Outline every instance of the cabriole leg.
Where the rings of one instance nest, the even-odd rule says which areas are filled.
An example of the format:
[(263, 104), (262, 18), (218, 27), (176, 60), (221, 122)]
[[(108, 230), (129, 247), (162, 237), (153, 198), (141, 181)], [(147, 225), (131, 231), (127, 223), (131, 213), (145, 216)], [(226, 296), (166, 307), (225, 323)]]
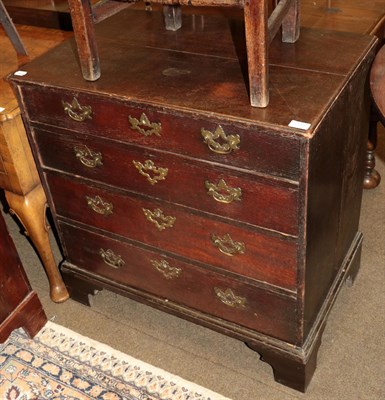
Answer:
[(10, 208), (10, 212), (16, 215), (24, 227), (28, 235), (33, 243), (39, 255), (45, 269), (50, 285), (50, 296), (53, 301), (59, 303), (68, 299), (69, 295), (61, 276), (55, 261), (50, 244), (47, 225), (46, 224), (46, 206), (47, 202), (42, 186), (37, 186), (25, 196), (15, 194), (11, 192), (5, 191), (5, 195)]

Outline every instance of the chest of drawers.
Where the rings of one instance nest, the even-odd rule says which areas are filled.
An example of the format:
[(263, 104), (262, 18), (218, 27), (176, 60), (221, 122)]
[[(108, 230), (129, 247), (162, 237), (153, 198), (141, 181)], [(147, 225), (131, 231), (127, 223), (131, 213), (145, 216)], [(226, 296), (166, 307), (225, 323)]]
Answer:
[(297, 44), (286, 45), (274, 40), (271, 49), (270, 106), (264, 110), (250, 107), (242, 70), (242, 26), (239, 21), (216, 17), (185, 16), (182, 32), (164, 32), (161, 14), (126, 11), (98, 25), (98, 41), (104, 72), (99, 81), (90, 83), (82, 79), (74, 53), (73, 42), (67, 42), (25, 67), (26, 76), (10, 78), (18, 94), (37, 164), (54, 216), (64, 253), (62, 272), (72, 297), (87, 304), (95, 289), (107, 288), (242, 340), (262, 355), (273, 367), (276, 380), (304, 392), (315, 368), (317, 352), (328, 313), (344, 280), (358, 271), (362, 236), (358, 230), (369, 105), (366, 77), (373, 55), (374, 39), (367, 36), (309, 30), (304, 30)]

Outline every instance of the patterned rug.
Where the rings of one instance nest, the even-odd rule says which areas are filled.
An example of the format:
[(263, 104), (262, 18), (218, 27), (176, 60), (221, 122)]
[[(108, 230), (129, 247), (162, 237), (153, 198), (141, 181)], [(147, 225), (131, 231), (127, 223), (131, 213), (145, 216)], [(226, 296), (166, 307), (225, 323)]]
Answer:
[(22, 330), (15, 330), (4, 344), (0, 344), (0, 400), (6, 400), (117, 400), (229, 400), (218, 394), (137, 360), (110, 347), (85, 337), (49, 321), (33, 340), (29, 339)]

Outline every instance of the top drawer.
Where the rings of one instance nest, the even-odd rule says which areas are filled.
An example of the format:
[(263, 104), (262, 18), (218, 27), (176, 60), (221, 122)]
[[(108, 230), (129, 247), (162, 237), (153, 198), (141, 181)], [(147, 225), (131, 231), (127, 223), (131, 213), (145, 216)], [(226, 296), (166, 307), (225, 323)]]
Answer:
[(300, 155), (300, 144), (298, 139), (281, 136), (278, 132), (264, 128), (241, 126), (233, 122), (207, 116), (203, 118), (191, 112), (187, 113), (148, 106), (140, 106), (121, 100), (98, 95), (32, 86), (26, 86), (22, 88), (29, 119), (34, 122), (38, 122), (90, 134), (173, 152), (220, 163), (299, 181)]

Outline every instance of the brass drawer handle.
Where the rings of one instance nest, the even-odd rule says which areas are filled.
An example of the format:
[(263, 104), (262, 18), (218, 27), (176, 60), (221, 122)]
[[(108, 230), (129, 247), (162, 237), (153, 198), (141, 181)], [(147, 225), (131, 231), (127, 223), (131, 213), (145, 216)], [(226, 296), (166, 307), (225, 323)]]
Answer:
[(226, 234), (222, 237), (213, 234), (212, 233), (211, 238), (213, 245), (219, 249), (219, 251), (226, 255), (231, 256), (233, 256), (237, 254), (244, 254), (245, 250), (245, 244), (242, 242), (237, 242), (232, 239), (229, 234)]
[(161, 231), (167, 228), (169, 228), (173, 227), (174, 223), (175, 223), (176, 217), (170, 216), (166, 216), (164, 215), (162, 210), (158, 208), (153, 211), (143, 208), (143, 211), (145, 215), (147, 220), (155, 224), (156, 227)]
[(86, 119), (92, 119), (91, 114), (92, 114), (92, 110), (91, 106), (81, 106), (75, 96), (71, 104), (67, 102), (63, 101), (62, 100), (62, 104), (64, 108), (64, 112), (72, 119), (78, 122), (82, 122)]
[(242, 308), (240, 309), (246, 308), (247, 303), (247, 299), (244, 297), (238, 296), (229, 288), (223, 290), (215, 286), (214, 290), (216, 295), (222, 303), (223, 303), (228, 306), (236, 308)]
[(177, 278), (179, 277), (182, 271), (182, 269), (181, 268), (173, 267), (165, 260), (158, 261), (156, 260), (150, 260), (151, 263), (157, 271), (161, 273), (166, 279), (170, 279)]
[(105, 202), (100, 196), (96, 195), (94, 198), (87, 196), (86, 195), (87, 204), (93, 211), (99, 214), (107, 216), (113, 213), (113, 204), (111, 203)]
[(139, 120), (135, 118), (130, 115), (128, 117), (132, 130), (136, 130), (145, 136), (150, 136), (154, 134), (155, 135), (159, 137), (161, 136), (160, 131), (161, 133), (161, 123), (151, 122), (148, 118), (145, 113), (142, 113)]
[(81, 145), (77, 146), (74, 146), (74, 150), (76, 158), (85, 166), (89, 168), (94, 168), (98, 166), (102, 166), (103, 165), (102, 158), (102, 154), (99, 152), (95, 152), (91, 150), (85, 145)]
[(228, 204), (232, 203), (234, 201), (240, 201), (242, 196), (242, 190), (239, 188), (233, 188), (227, 185), (225, 181), (222, 179), (216, 184), (212, 183), (208, 181), (205, 181), (205, 186), (207, 190), (208, 195), (212, 196), (217, 202)]
[[(234, 151), (239, 150), (240, 140), (240, 135), (227, 135), (219, 124), (214, 133), (203, 128), (201, 130), (201, 134), (204, 140), (204, 143), (206, 143), (211, 151), (220, 154), (228, 154)], [(216, 141), (220, 138), (220, 142)]]
[(133, 159), (133, 163), (141, 175), (145, 176), (148, 181), (153, 185), (157, 183), (161, 180), (165, 180), (168, 172), (168, 168), (158, 167), (156, 166), (152, 160), (146, 160), (144, 164), (138, 161), (134, 160)]
[(120, 268), (125, 265), (125, 262), (120, 255), (115, 254), (111, 249), (103, 250), (105, 249), (100, 248), (99, 253), (105, 264), (117, 269)]

